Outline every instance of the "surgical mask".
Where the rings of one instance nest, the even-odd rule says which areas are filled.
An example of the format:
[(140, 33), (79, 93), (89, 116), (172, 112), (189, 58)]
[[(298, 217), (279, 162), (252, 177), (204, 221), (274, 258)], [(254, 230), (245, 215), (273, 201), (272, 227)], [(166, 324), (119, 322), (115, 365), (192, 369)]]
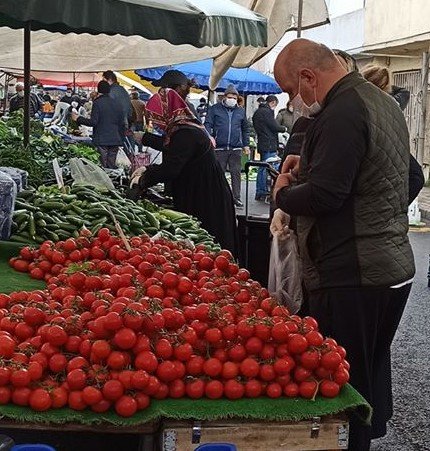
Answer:
[(67, 92), (66, 95), (67, 97), (71, 97), (72, 94), (69, 92)]
[(237, 103), (237, 99), (233, 98), (226, 98), (224, 101), (225, 105), (230, 108), (232, 108), (236, 107)]
[(301, 116), (306, 117), (314, 116), (320, 112), (322, 108), (316, 98), (316, 90), (314, 87), (314, 91), (315, 101), (310, 106), (305, 103), (301, 95), (300, 78), (299, 79), (299, 84), (298, 93), (291, 101), (291, 105), (293, 109), (294, 120)]
[(24, 97), (24, 91), (21, 91), (17, 92), (17, 95), (20, 97)]
[(78, 102), (74, 101), (71, 103), (71, 105), (73, 108), (77, 108), (78, 106)]

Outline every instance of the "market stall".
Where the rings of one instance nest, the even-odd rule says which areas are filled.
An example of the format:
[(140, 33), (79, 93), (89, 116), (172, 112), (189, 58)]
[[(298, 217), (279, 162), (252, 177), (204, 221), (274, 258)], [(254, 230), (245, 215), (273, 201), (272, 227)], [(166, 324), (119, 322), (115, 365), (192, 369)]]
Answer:
[[(352, 412), (361, 416), (365, 422), (369, 420), (370, 410), (368, 405), (358, 393), (346, 384), (336, 397), (315, 396), (315, 386), (306, 393), (302, 387), (301, 397), (279, 396), (270, 392), (263, 396), (247, 392), (247, 399), (228, 390), (228, 382), (224, 388), (224, 395), (229, 399), (216, 399), (221, 396), (206, 390), (206, 398), (197, 392), (190, 391), (190, 386), (198, 380), (197, 375), (187, 361), (186, 370), (196, 376), (185, 376), (186, 385), (177, 392), (173, 391), (171, 381), (169, 392), (151, 399), (150, 405), (133, 413), (120, 410), (116, 412), (80, 407), (72, 404), (72, 408), (38, 404), (33, 400), (29, 401), (33, 408), (21, 405), (4, 405), (5, 385), (0, 386), (0, 423), (4, 428), (13, 429), (59, 430), (91, 431), (96, 432), (102, 429), (104, 433), (132, 433), (142, 435), (142, 449), (148, 449), (149, 441), (165, 443), (163, 449), (194, 449), (199, 444), (208, 441), (232, 441), (241, 449), (266, 449), (269, 442), (274, 449), (281, 449), (286, 440), (290, 441), (292, 449), (302, 450), (319, 449), (345, 449), (347, 445), (347, 415)], [(10, 306), (16, 304), (16, 286), (25, 291), (24, 296), (30, 296), (33, 290), (41, 290), (46, 283), (29, 277), (27, 273), (14, 271), (8, 262), (9, 258), (18, 255), (23, 261), (24, 257), (32, 259), (27, 250), (20, 252), (21, 244), (1, 242), (0, 247), (0, 292), (10, 293)], [(156, 352), (163, 353), (160, 347), (160, 339), (153, 335)], [(246, 273), (240, 272), (244, 287), (254, 285), (245, 282)], [(0, 339), (0, 352), (5, 359), (5, 345)], [(43, 311), (40, 301), (26, 303), (27, 307), (38, 304)], [(6, 296), (0, 296), (0, 300), (4, 309)], [(164, 353), (165, 359), (159, 365), (171, 361)], [(263, 428), (256, 436), (255, 426)], [(4, 331), (5, 321), (1, 320), (0, 326)], [(282, 346), (282, 339), (278, 337), (278, 346)], [(170, 378), (156, 371), (157, 376)], [(15, 395), (14, 402), (22, 402)], [(44, 267), (39, 259), (38, 268)], [(50, 371), (55, 371), (50, 361)], [(213, 381), (218, 379), (211, 372)], [(144, 366), (150, 372), (146, 360)], [(41, 291), (33, 291), (34, 296)], [(250, 444), (251, 437), (255, 444)], [(170, 336), (166, 330), (165, 337)], [(0, 379), (5, 377), (1, 372)], [(64, 304), (64, 299), (59, 301)]]

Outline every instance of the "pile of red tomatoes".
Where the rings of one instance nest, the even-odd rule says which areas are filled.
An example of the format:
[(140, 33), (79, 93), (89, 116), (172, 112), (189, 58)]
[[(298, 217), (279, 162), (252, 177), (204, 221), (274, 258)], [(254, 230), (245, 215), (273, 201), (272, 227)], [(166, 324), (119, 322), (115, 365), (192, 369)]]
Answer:
[(313, 318), (290, 315), (286, 308), (279, 305), (259, 283), (250, 279), (248, 271), (237, 267), (228, 251), (210, 254), (201, 246), (191, 250), (183, 244), (166, 240), (151, 240), (146, 236), (130, 238), (131, 251), (126, 249), (120, 238), (111, 235), (108, 229), (101, 229), (95, 237), (85, 236), (55, 243), (46, 241), (38, 249), (22, 248), (19, 257), (11, 259), (10, 264), (17, 270), (29, 272), (32, 277), (46, 280), (47, 289), (0, 294), (0, 404), (12, 403), (41, 411), (69, 406), (76, 410), (90, 409), (95, 412), (104, 412), (113, 407), (119, 415), (127, 417), (149, 406), (152, 399), (179, 398), (239, 399), (265, 396), (270, 398), (289, 397), (315, 398), (317, 394), (334, 398), (349, 378), (345, 350), (332, 339), (323, 337), (318, 331), (318, 324)]

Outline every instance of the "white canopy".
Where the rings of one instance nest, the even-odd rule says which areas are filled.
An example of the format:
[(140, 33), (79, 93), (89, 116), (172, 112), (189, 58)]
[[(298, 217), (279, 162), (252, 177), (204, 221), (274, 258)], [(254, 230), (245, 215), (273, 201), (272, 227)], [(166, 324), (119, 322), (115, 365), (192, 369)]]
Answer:
[[(215, 48), (206, 47), (199, 49), (189, 45), (174, 46), (163, 40), (152, 41), (136, 36), (125, 37), (117, 35), (113, 36), (102, 35), (50, 33), (42, 30), (31, 33), (31, 71), (58, 72), (99, 72), (109, 69), (118, 71), (152, 67), (195, 61), (208, 58), (214, 58), (214, 68), (212, 76), (212, 87), (215, 87), (218, 81), (229, 67), (248, 67), (267, 53), (282, 37), (286, 31), (293, 29), (297, 26), (297, 18), (298, 0), (233, 0), (237, 3), (259, 13), (269, 19), (268, 28), (268, 47), (261, 48), (220, 46)], [(23, 70), (23, 31), (0, 27), (0, 68), (11, 70)], [(308, 28), (328, 22), (328, 11), (324, 0), (304, 0), (302, 28)]]

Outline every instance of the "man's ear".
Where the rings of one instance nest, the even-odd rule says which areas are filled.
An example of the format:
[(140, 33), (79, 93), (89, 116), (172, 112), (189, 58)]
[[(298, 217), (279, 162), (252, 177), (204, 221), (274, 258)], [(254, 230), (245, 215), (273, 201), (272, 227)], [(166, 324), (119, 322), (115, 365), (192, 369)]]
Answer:
[(306, 68), (301, 70), (299, 75), (302, 79), (302, 84), (304, 80), (311, 88), (313, 88), (317, 87), (317, 80), (316, 73), (311, 70)]

